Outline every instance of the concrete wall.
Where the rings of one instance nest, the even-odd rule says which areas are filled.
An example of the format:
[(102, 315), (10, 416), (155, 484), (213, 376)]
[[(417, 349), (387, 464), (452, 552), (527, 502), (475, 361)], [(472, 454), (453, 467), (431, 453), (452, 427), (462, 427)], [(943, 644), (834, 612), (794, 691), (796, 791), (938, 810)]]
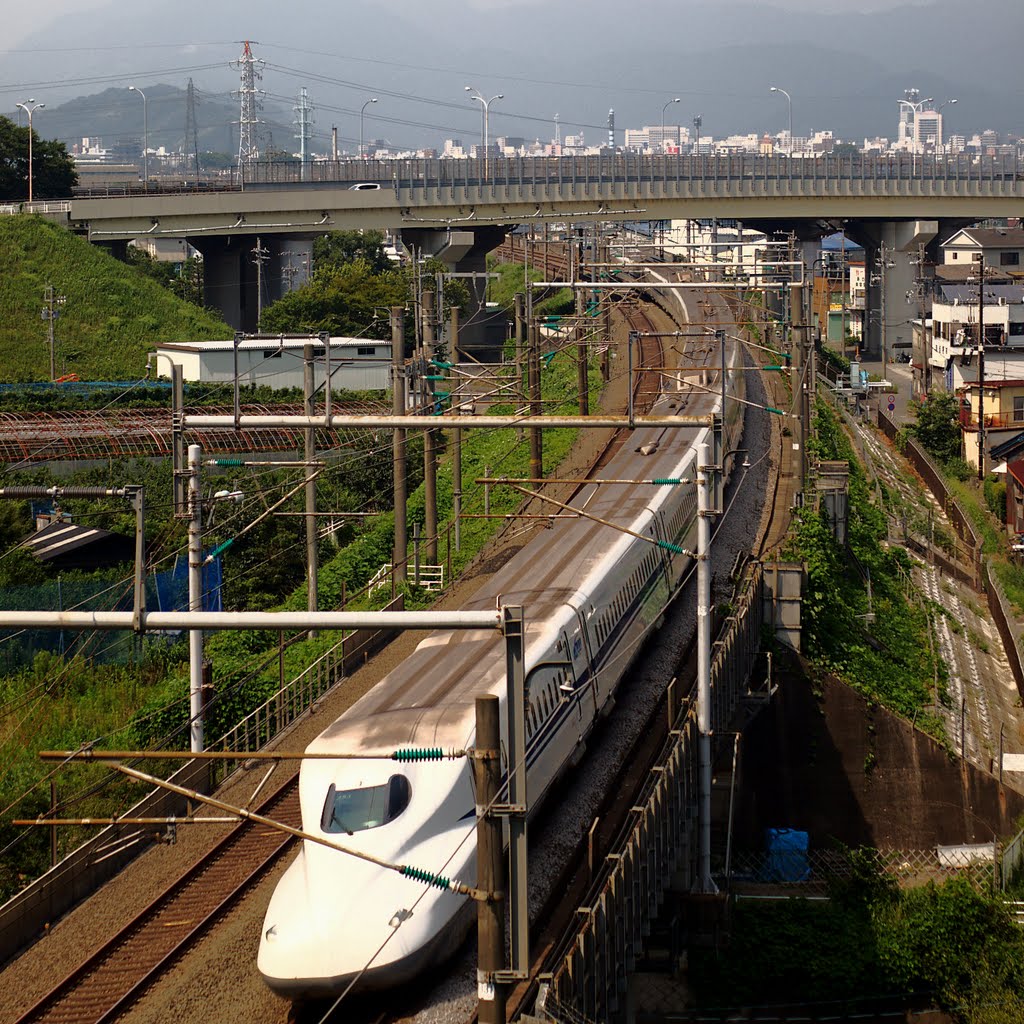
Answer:
[(923, 850), (941, 844), (991, 841), (1012, 836), (1016, 819), (1024, 812), (1024, 795), (999, 784), (996, 777), (966, 764), (908, 722), (869, 702), (841, 682), (826, 682), (816, 696), (809, 680), (790, 666), (769, 707), (762, 711), (744, 734), (741, 758), (741, 780), (736, 818), (736, 840), (742, 846), (762, 848), (764, 827), (788, 826), (809, 831), (812, 848), (825, 849), (833, 839), (850, 844)]

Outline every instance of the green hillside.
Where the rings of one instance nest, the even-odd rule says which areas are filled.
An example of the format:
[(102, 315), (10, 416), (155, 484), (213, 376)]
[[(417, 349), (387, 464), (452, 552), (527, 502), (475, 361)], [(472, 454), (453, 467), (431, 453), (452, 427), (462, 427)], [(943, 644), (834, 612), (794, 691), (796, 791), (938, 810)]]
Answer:
[(229, 338), (234, 332), (215, 315), (177, 298), (160, 285), (81, 238), (38, 217), (0, 216), (0, 381), (48, 380), (49, 356), (46, 321), (40, 318), (46, 284), (67, 298), (56, 325), (58, 374), (75, 372), (82, 380), (138, 379), (144, 375), (146, 356), (159, 342)]

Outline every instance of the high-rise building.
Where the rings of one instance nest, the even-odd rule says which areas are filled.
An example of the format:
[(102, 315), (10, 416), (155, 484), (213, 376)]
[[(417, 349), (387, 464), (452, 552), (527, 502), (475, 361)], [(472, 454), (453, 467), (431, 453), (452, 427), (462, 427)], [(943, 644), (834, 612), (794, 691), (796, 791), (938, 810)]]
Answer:
[(942, 115), (935, 110), (922, 110), (916, 112), (914, 119), (914, 140), (915, 148), (919, 151), (926, 149), (940, 149), (943, 143), (942, 128)]

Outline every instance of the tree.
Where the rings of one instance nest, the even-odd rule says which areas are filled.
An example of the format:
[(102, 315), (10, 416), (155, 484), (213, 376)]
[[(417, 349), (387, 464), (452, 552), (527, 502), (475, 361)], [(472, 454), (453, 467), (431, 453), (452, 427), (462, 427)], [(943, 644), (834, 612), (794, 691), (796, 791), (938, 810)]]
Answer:
[(357, 230), (331, 232), (315, 239), (313, 243), (313, 263), (315, 271), (335, 270), (360, 258), (368, 264), (372, 273), (379, 274), (390, 268), (391, 264), (384, 251), (384, 237), (382, 233), (374, 230), (362, 232)]
[[(41, 140), (33, 129), (33, 199), (60, 198), (70, 196), (72, 188), (77, 182), (77, 172), (64, 144), (53, 140)], [(29, 128), (16, 125), (10, 118), (0, 116), (0, 201), (15, 202), (27, 199), (28, 189), (28, 160)]]
[(928, 453), (943, 463), (959, 457), (961, 452), (961, 432), (959, 422), (959, 400), (955, 395), (948, 393), (934, 393), (925, 401), (911, 404), (916, 416), (916, 423), (912, 424), (908, 429), (920, 442)]
[(407, 293), (404, 276), (397, 269), (375, 274), (364, 259), (318, 271), (308, 284), (286, 295), (264, 311), (260, 329), (274, 333), (314, 333), (325, 331), (334, 336), (361, 336), (385, 339), (390, 337), (388, 311), (391, 306), (405, 306)]

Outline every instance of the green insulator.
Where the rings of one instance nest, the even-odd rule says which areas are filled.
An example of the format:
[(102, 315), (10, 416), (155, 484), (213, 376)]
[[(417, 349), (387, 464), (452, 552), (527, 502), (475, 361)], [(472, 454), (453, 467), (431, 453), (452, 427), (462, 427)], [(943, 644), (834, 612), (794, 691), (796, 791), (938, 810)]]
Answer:
[(684, 481), (680, 478), (654, 478), (651, 482), (657, 485), (678, 485)]
[(658, 540), (657, 542), (657, 546), (677, 554), (686, 554), (686, 550), (680, 546), (670, 542)]
[(430, 886), (444, 890), (451, 889), (451, 883), (449, 879), (408, 865), (401, 866), (401, 874), (414, 879)]
[(214, 460), (214, 465), (221, 467), (244, 467), (245, 463), (243, 459), (239, 458), (225, 458)]
[(232, 546), (234, 542), (234, 538), (230, 538), (216, 547), (208, 554), (207, 558), (216, 558)]

